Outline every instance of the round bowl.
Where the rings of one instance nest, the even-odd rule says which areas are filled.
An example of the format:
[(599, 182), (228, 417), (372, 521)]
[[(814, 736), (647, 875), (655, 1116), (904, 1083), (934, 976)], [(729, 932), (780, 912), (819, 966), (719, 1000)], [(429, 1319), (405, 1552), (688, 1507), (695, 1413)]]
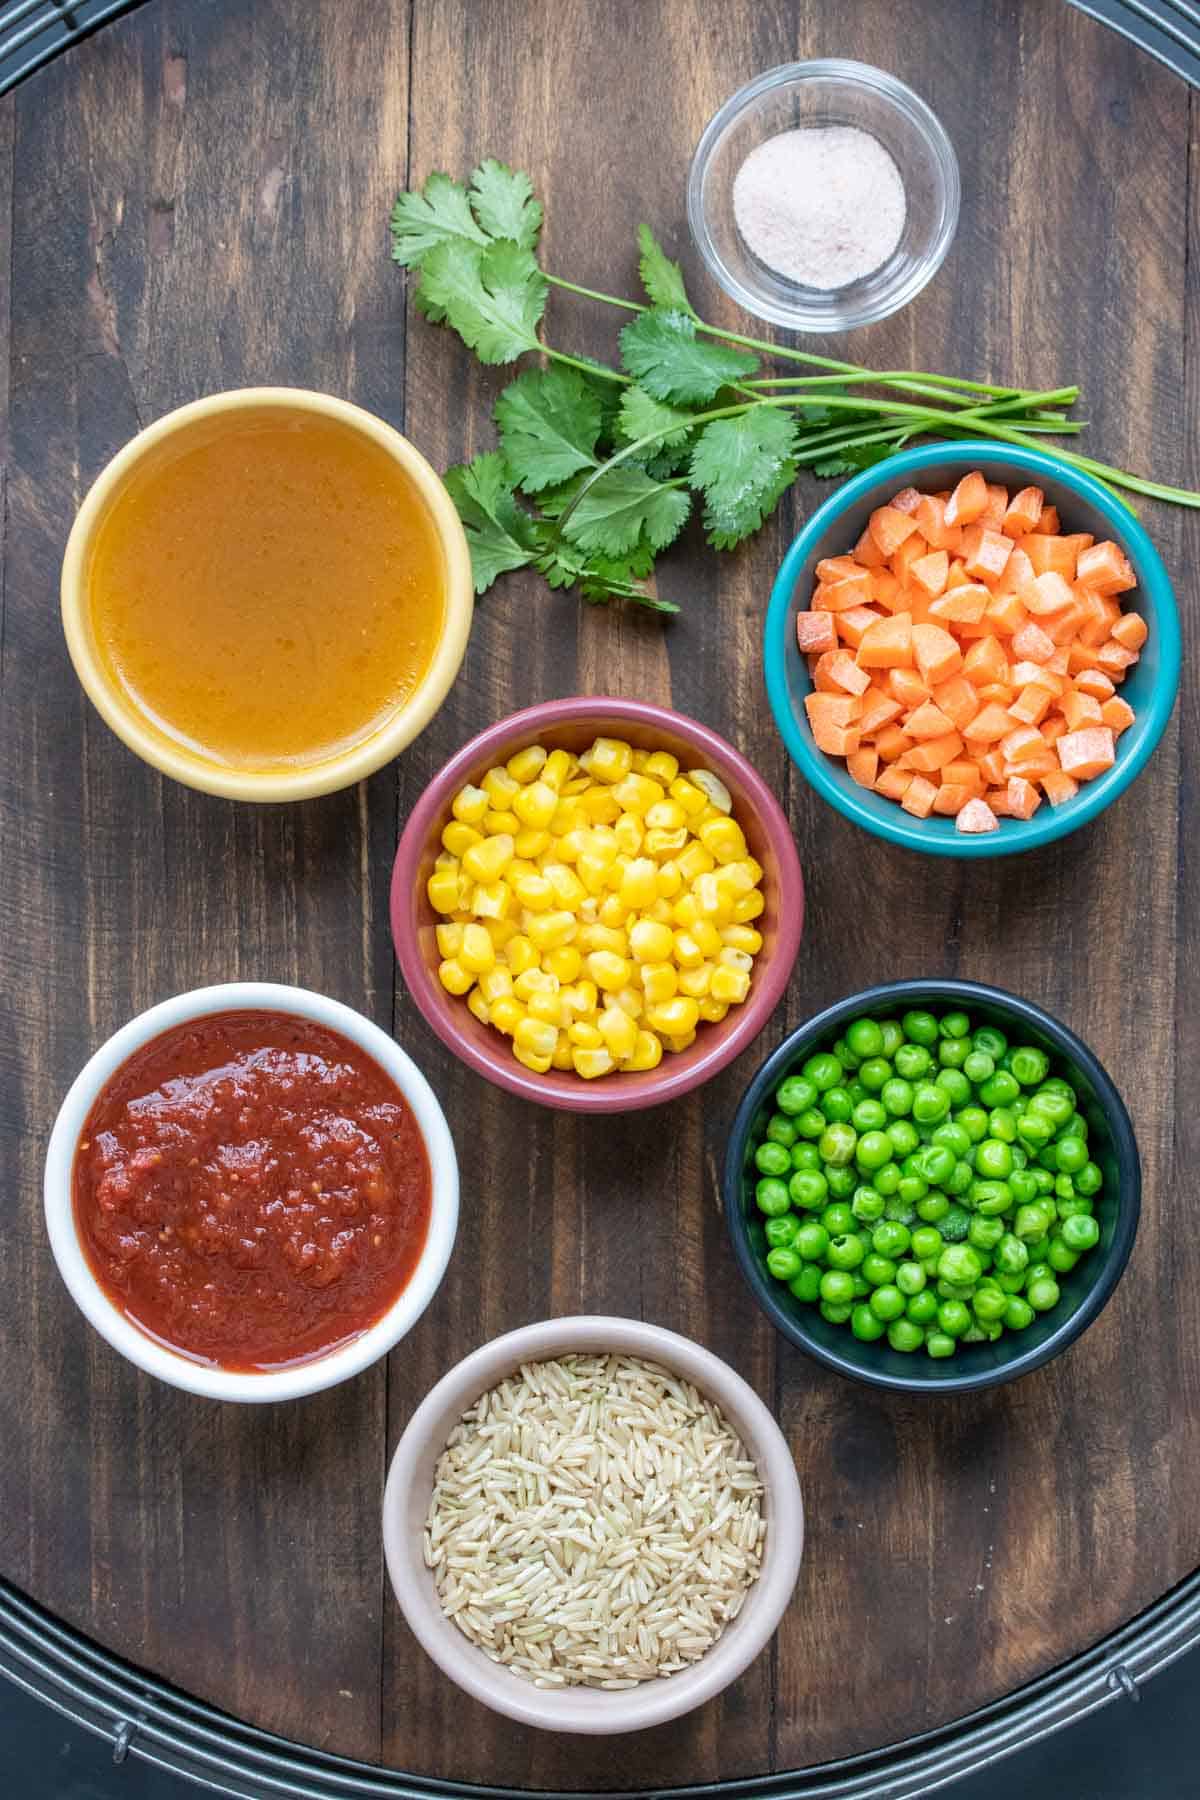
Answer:
[[(389, 1352), (418, 1320), (438, 1288), (448, 1263), (457, 1230), (459, 1189), (456, 1155), (444, 1114), (423, 1074), (387, 1033), (345, 1004), (304, 989), (263, 982), (236, 982), (195, 990), (157, 1004), (128, 1022), (94, 1053), (75, 1080), (62, 1103), (48, 1142), (44, 1178), (44, 1208), (52, 1253), (72, 1298), (95, 1329), (132, 1364), (175, 1387), (218, 1400), (257, 1402), (289, 1400), (331, 1387), (357, 1374)], [(72, 1170), (79, 1137), (96, 1098), (111, 1076), (143, 1045), (173, 1027), (210, 1014), (245, 1009), (280, 1012), (309, 1019), (348, 1038), (382, 1068), (400, 1090), (415, 1117), (428, 1154), (431, 1177), (431, 1212), (426, 1240), (407, 1286), (386, 1312), (360, 1336), (327, 1353), (304, 1362), (260, 1373), (220, 1369), (189, 1357), (142, 1331), (107, 1295), (92, 1272), (76, 1229), (72, 1192)]]
[[(1180, 674), (1180, 628), (1173, 588), (1160, 556), (1137, 517), (1113, 492), (1052, 453), (983, 442), (936, 443), (903, 452), (847, 481), (820, 506), (786, 554), (773, 587), (765, 624), (764, 659), (767, 691), (774, 718), (793, 761), (810, 784), (843, 815), (883, 839), (929, 854), (967, 858), (1008, 855), (1056, 841), (1097, 817), (1136, 778), (1160, 740), (1174, 706)], [(1090, 531), (1098, 540), (1113, 539), (1127, 555), (1137, 577), (1138, 589), (1120, 597), (1145, 617), (1150, 632), (1139, 661), (1129, 671), (1119, 691), (1136, 713), (1133, 723), (1120, 737), (1113, 767), (1083, 785), (1077, 797), (1056, 808), (1044, 803), (1031, 820), (1002, 819), (998, 831), (976, 836), (958, 833), (953, 817), (912, 818), (896, 803), (853, 782), (842, 762), (815, 749), (802, 704), (813, 686), (796, 638), (796, 614), (810, 603), (818, 560), (852, 550), (874, 509), (908, 484), (930, 493), (953, 487), (966, 472), (978, 468), (991, 481), (1017, 488), (1036, 484), (1059, 510), (1065, 529)]]
[[(784, 65), (765, 72), (740, 89), (713, 117), (701, 137), (690, 168), (687, 202), (691, 233), (710, 272), (737, 304), (759, 317), (800, 333), (839, 332), (888, 317), (916, 297), (942, 264), (956, 231), (960, 201), (960, 179), (953, 147), (937, 117), (916, 93), (887, 72), (851, 60), (825, 59)], [(733, 182), (746, 156), (766, 139), (797, 127), (854, 126), (874, 137), (891, 155), (905, 186), (907, 212), (900, 240), (891, 255), (872, 273), (841, 287), (828, 290), (799, 285), (771, 269), (748, 248), (735, 224)]]
[[(392, 759), (422, 731), (444, 700), (465, 655), (473, 611), (473, 588), (468, 547), (460, 520), (440, 477), (407, 439), (375, 415), (334, 396), (287, 387), (261, 387), (216, 394), (182, 406), (145, 428), (112, 458), (86, 494), (68, 539), (61, 577), (61, 612), (68, 649), (80, 683), (107, 724), (132, 751), (160, 772), (203, 792), (244, 801), (285, 803), (352, 786)], [(150, 728), (108, 671), (93, 637), (87, 591), (91, 556), (101, 526), (136, 470), (173, 438), (196, 431), (229, 414), (262, 409), (294, 414), (320, 414), (352, 429), (386, 451), (419, 492), (432, 519), (445, 562), (445, 630), (428, 669), (404, 705), (379, 729), (318, 763), (294, 769), (232, 769), (189, 750)]]
[[(1073, 1032), (1038, 1006), (997, 988), (965, 980), (908, 980), (881, 985), (839, 1001), (793, 1032), (755, 1074), (733, 1120), (724, 1167), (724, 1211), (735, 1254), (756, 1301), (779, 1331), (795, 1345), (839, 1373), (877, 1387), (907, 1392), (964, 1393), (1010, 1381), (1043, 1365), (1077, 1339), (1107, 1304), (1127, 1264), (1137, 1231), (1141, 1191), (1140, 1161), (1132, 1125), (1118, 1090), (1095, 1056)], [(1063, 1298), (1021, 1332), (1007, 1332), (996, 1342), (962, 1346), (944, 1361), (895, 1351), (886, 1341), (860, 1342), (847, 1327), (832, 1324), (771, 1277), (765, 1267), (766, 1242), (754, 1195), (752, 1147), (770, 1114), (776, 1085), (817, 1049), (834, 1041), (857, 1016), (882, 1017), (919, 1005), (955, 1007), (1043, 1049), (1076, 1088), (1089, 1129), (1089, 1147), (1105, 1178), (1095, 1211), (1101, 1232), (1099, 1244), (1058, 1280)]]
[[(670, 1101), (707, 1082), (757, 1036), (784, 993), (800, 944), (804, 906), (803, 880), (791, 830), (780, 806), (748, 761), (725, 740), (698, 722), (658, 705), (606, 697), (578, 697), (541, 704), (505, 718), (470, 741), (436, 774), (413, 811), (401, 837), (393, 869), (390, 906), (393, 938), (403, 977), (422, 1014), (443, 1042), (477, 1073), (522, 1098), (577, 1112), (626, 1112)], [(750, 996), (718, 1023), (706, 1023), (689, 1050), (666, 1055), (654, 1071), (610, 1074), (590, 1083), (567, 1071), (532, 1072), (516, 1060), (506, 1039), (474, 1017), (463, 1000), (447, 993), (438, 980), (437, 917), (427, 899), (426, 885), (457, 790), (533, 743), (576, 751), (584, 750), (597, 735), (618, 736), (638, 747), (662, 749), (678, 755), (684, 767), (707, 766), (726, 783), (751, 852), (764, 869), (765, 911), (756, 922), (765, 942), (755, 961)]]
[[(553, 1319), (522, 1327), (484, 1345), (448, 1371), (417, 1409), (397, 1446), (385, 1488), (382, 1531), (388, 1572), (398, 1602), (413, 1633), (439, 1669), (475, 1699), (522, 1724), (554, 1731), (593, 1735), (629, 1732), (658, 1724), (688, 1712), (730, 1685), (767, 1645), (792, 1595), (802, 1555), (804, 1523), (800, 1486), (788, 1443), (764, 1404), (742, 1378), (711, 1352), (673, 1332), (631, 1319), (585, 1316)], [(479, 1396), (526, 1363), (571, 1353), (624, 1353), (652, 1361), (682, 1377), (715, 1402), (754, 1460), (763, 1485), (767, 1531), (761, 1573), (736, 1617), (701, 1660), (674, 1675), (616, 1691), (589, 1688), (541, 1689), (488, 1658), (443, 1612), (431, 1574), (424, 1564), (422, 1543), (435, 1469), (451, 1430)]]

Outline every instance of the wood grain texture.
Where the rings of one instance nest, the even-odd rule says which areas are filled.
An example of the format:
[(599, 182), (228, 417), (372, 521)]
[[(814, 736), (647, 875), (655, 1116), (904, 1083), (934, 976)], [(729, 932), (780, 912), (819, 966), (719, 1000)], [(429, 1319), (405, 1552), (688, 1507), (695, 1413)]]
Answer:
[[(1196, 650), (1189, 644), (1179, 716), (1143, 780), (1086, 833), (1023, 858), (974, 867), (921, 858), (866, 838), (816, 800), (790, 767), (765, 708), (758, 650), (766, 596), (781, 553), (823, 489), (805, 478), (747, 550), (715, 558), (693, 531), (663, 565), (662, 585), (685, 609), (671, 625), (584, 608), (517, 574), (481, 603), (463, 673), (434, 723), (396, 765), (356, 792), (285, 810), (236, 808), (163, 783), (112, 740), (79, 696), (56, 625), (57, 567), (75, 504), (110, 452), (142, 422), (199, 393), (255, 380), (329, 387), (397, 422), (440, 468), (491, 443), (490, 405), (503, 381), (413, 312), (387, 255), (386, 215), (394, 190), (493, 153), (529, 170), (547, 203), (546, 259), (586, 285), (632, 292), (639, 218), (681, 257), (706, 317), (743, 322), (698, 272), (682, 213), (687, 164), (704, 121), (739, 83), (771, 64), (829, 52), (887, 65), (933, 102), (957, 147), (965, 186), (961, 232), (941, 275), (908, 311), (852, 338), (856, 358), (1048, 384), (1080, 378), (1096, 453), (1196, 484), (1200, 286), (1200, 116), (1181, 83), (1103, 28), (1055, 0), (868, 0), (831, 18), (822, 0), (487, 0), (150, 0), (0, 105), (1, 402), (8, 383), (0, 753), (0, 1257), (13, 1299), (0, 1315), (0, 1442), (0, 1571), (113, 1648), (262, 1726), (427, 1775), (531, 1787), (659, 1788), (810, 1765), (934, 1726), (1061, 1661), (1131, 1616), (1200, 1562), (1195, 1486), (1200, 1469), (1200, 1243), (1187, 1218), (1200, 1131), (1175, 1082), (1200, 1059)], [(611, 1745), (516, 1732), (451, 1689), (415, 1645), (384, 1586), (376, 1518), (386, 1456), (423, 1393), (449, 1363), (504, 1328), (577, 1310), (635, 1313), (701, 1338), (741, 1370), (782, 1417), (804, 1484), (810, 1536), (798, 1594), (774, 1645), (728, 1694), (680, 1723)], [(39, 1223), (40, 1150), (60, 1096), (91, 1047), (138, 1007), (199, 982), (255, 973), (324, 988), (394, 1027), (443, 1097), (461, 1151), (463, 1212), (459, 1249), (435, 1304), (389, 1363), (329, 1397), (262, 1414), (195, 1403), (140, 1379), (88, 1332), (60, 1288)], [(959, 1402), (919, 1404), (844, 1384), (774, 1338), (741, 1284), (725, 1241), (715, 1179), (737, 1096), (760, 1057), (817, 1007), (878, 979), (942, 973), (973, 975), (1028, 994), (1074, 1026), (1116, 1073), (1134, 1112), (1147, 1178), (1142, 1234), (1118, 1298), (1074, 1350), (1017, 1386)], [(807, 935), (787, 998), (759, 1044), (700, 1097), (609, 1126), (522, 1106), (456, 1065), (393, 978), (384, 907), (396, 826), (444, 758), (486, 723), (534, 700), (580, 691), (666, 699), (737, 742), (788, 805), (808, 880)], [(574, 351), (610, 355), (618, 319), (605, 308), (554, 293), (549, 334)], [(1198, 525), (1149, 505), (1143, 510), (1189, 607)]]

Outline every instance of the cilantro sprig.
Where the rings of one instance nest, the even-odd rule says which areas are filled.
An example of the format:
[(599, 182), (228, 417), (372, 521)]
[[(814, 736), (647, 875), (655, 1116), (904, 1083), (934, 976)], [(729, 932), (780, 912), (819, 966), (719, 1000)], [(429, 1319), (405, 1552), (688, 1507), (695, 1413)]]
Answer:
[[(392, 256), (416, 277), (415, 303), (429, 320), (450, 326), (485, 365), (538, 358), (501, 391), (493, 410), (500, 445), (447, 472), (447, 486), (465, 526), (478, 594), (507, 572), (533, 566), (554, 589), (574, 588), (589, 603), (635, 603), (667, 614), (678, 609), (654, 590), (656, 562), (698, 510), (709, 544), (731, 550), (760, 528), (804, 466), (820, 477), (837, 477), (871, 466), (918, 436), (984, 436), (1023, 446), (1083, 429), (1068, 413), (1079, 393), (1073, 384), (1041, 392), (910, 370), (874, 370), (708, 325), (691, 304), (680, 265), (667, 256), (648, 225), (638, 227), (639, 267), (644, 302), (585, 288), (545, 269), (536, 256), (544, 213), (528, 176), (489, 158), (463, 184), (440, 172), (397, 199), (391, 218)], [(547, 341), (542, 325), (550, 286), (631, 314), (619, 335), (619, 365), (602, 365)], [(1061, 457), (1116, 488), (1199, 507), (1200, 494), (1157, 484), (1060, 447)], [(762, 374), (764, 356), (788, 369), (782, 376)]]

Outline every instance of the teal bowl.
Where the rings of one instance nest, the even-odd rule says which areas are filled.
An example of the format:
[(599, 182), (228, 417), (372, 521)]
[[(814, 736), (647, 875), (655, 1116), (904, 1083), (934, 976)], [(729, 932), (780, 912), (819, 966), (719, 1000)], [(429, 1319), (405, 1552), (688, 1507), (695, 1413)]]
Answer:
[[(764, 658), (768, 700), (790, 756), (810, 784), (843, 815), (883, 839), (928, 854), (965, 858), (992, 857), (1028, 850), (1057, 840), (1097, 817), (1140, 773), (1163, 734), (1177, 695), (1181, 655), (1179, 618), (1171, 583), (1159, 554), (1136, 516), (1114, 493), (1052, 453), (980, 441), (933, 444), (902, 452), (847, 482), (819, 508), (786, 554), (773, 587), (765, 625)], [(1150, 636), (1119, 690), (1135, 712), (1134, 723), (1120, 736), (1113, 768), (1085, 784), (1074, 799), (1055, 809), (1044, 803), (1030, 821), (1002, 818), (999, 831), (975, 837), (957, 832), (953, 818), (909, 816), (897, 803), (855, 784), (840, 760), (816, 750), (802, 705), (812, 685), (796, 641), (796, 615), (811, 599), (817, 561), (852, 550), (874, 509), (906, 485), (930, 492), (953, 487), (963, 474), (974, 468), (1012, 489), (1036, 484), (1059, 511), (1065, 529), (1116, 541), (1129, 559), (1139, 583), (1136, 592), (1122, 597), (1146, 618)]]

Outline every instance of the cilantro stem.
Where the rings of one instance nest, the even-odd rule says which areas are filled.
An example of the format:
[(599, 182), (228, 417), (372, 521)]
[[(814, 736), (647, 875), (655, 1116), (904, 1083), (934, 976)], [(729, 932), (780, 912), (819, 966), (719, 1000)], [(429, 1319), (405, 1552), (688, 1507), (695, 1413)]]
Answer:
[(543, 353), (555, 361), (580, 371), (587, 375), (624, 385), (629, 385), (631, 379), (628, 375), (584, 358), (577, 357), (540, 342), (539, 347)]

